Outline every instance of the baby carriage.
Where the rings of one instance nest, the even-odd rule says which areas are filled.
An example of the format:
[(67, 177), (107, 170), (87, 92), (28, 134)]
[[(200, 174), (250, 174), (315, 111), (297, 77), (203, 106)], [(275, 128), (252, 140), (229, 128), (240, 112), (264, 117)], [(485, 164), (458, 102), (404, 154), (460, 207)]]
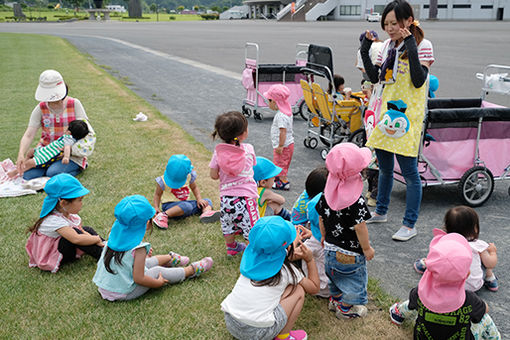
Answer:
[[(428, 104), (428, 110), (425, 121), (424, 138), (419, 154), (419, 170), (423, 186), (451, 184), (457, 184), (459, 196), (465, 204), (474, 207), (484, 204), (492, 194), (495, 180), (502, 180), (510, 177), (510, 109), (484, 101), (487, 93), (510, 94), (510, 66), (488, 65), (481, 77), (483, 81), (481, 98), (469, 99), (429, 99)], [(395, 179), (405, 184), (396, 163), (395, 170)]]
[(298, 44), (296, 48), (296, 59), (295, 64), (259, 64), (259, 46), (255, 43), (246, 43), (245, 48), (245, 68), (242, 75), (242, 83), (246, 90), (246, 97), (243, 101), (242, 112), (247, 118), (253, 114), (254, 120), (263, 120), (263, 115), (259, 108), (268, 108), (268, 103), (263, 94), (271, 85), (278, 84), (284, 84), (289, 88), (290, 92), (289, 101), (292, 107), (294, 115), (298, 114), (300, 105), (302, 101), (302, 94), (300, 84), (300, 80), (305, 77), (300, 73), (302, 68), (306, 63), (307, 59), (306, 54), (308, 45), (302, 44)]
[(301, 85), (308, 115), (308, 126), (307, 135), (304, 140), (304, 145), (313, 149), (317, 147), (319, 139), (326, 147), (321, 152), (321, 157), (325, 159), (330, 149), (335, 145), (344, 141), (349, 141), (361, 146), (366, 142), (366, 136), (363, 125), (363, 114), (364, 108), (362, 99), (364, 95), (361, 93), (352, 93), (352, 99), (344, 100), (337, 100), (335, 93), (328, 93), (315, 81), (314, 77), (318, 76), (326, 80), (334, 92), (333, 77), (332, 53), (329, 47), (310, 45), (308, 52), (308, 58), (307, 67), (301, 70), (307, 77), (307, 81), (301, 79)]

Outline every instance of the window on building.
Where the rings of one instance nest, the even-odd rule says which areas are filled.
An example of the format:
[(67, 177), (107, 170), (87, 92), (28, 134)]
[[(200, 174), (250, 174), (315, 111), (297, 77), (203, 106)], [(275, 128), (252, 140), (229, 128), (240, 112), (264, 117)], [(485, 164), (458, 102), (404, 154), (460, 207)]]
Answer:
[(340, 8), (340, 15), (351, 16), (357, 16), (361, 15), (361, 6), (359, 5), (341, 5)]
[(484, 9), (493, 9), (493, 5), (481, 5), (481, 7), (479, 8)]
[(471, 8), (471, 5), (469, 4), (453, 4), (453, 9), (462, 9)]
[[(447, 4), (438, 4), (438, 9), (445, 8), (447, 8)], [(424, 8), (423, 6), (424, 9), (429, 9), (430, 7), (430, 5), (428, 4), (424, 4)]]

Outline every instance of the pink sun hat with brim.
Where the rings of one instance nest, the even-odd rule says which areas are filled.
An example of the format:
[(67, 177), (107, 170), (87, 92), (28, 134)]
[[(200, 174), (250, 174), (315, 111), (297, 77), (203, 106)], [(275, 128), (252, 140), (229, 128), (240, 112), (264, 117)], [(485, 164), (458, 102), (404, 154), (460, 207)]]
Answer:
[(465, 282), (469, 274), (472, 261), (472, 252), (468, 242), (464, 236), (456, 233), (451, 233), (435, 236), (430, 243), (429, 250), (426, 260), (427, 267), (418, 285), (418, 294), (419, 298), (426, 308), (436, 313), (448, 313), (459, 309), (465, 303)]
[(372, 153), (369, 148), (364, 147), (360, 148), (355, 144), (347, 142), (338, 144), (331, 149), (326, 158), (326, 166), (329, 172), (324, 191), (327, 204), (333, 209), (338, 211), (350, 206), (360, 198), (363, 188), (363, 181), (360, 172), (368, 166), (372, 158)]
[(274, 84), (262, 95), (266, 98), (275, 101), (277, 105), (279, 110), (284, 114), (288, 116), (292, 116), (292, 109), (290, 104), (288, 100), (290, 96), (290, 91), (287, 86), (280, 84)]
[(42, 72), (39, 78), (39, 84), (36, 91), (35, 96), (35, 100), (42, 102), (52, 102), (60, 100), (66, 97), (67, 93), (67, 89), (64, 81), (62, 75), (58, 71), (52, 70), (46, 70)]

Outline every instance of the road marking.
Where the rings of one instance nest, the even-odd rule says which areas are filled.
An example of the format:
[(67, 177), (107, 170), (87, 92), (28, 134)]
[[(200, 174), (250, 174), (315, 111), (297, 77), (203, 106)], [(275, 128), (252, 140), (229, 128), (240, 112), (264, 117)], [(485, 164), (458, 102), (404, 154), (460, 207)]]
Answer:
[(119, 39), (99, 36), (89, 35), (77, 35), (83, 37), (89, 37), (108, 40), (124, 45), (128, 47), (140, 50), (157, 56), (165, 59), (181, 63), (200, 69), (212, 72), (235, 80), (241, 81), (241, 75), (224, 69), (185, 58), (175, 56), (159, 51), (146, 47), (135, 44), (125, 41)]

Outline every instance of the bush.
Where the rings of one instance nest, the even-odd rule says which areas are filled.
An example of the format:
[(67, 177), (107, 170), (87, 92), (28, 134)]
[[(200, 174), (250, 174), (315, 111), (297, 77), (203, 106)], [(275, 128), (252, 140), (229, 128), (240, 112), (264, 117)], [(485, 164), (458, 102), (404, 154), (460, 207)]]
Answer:
[(176, 20), (176, 17), (175, 16), (171, 16), (170, 15), (169, 20)]
[(219, 15), (217, 14), (201, 14), (202, 19), (207, 20), (215, 20), (219, 19)]

